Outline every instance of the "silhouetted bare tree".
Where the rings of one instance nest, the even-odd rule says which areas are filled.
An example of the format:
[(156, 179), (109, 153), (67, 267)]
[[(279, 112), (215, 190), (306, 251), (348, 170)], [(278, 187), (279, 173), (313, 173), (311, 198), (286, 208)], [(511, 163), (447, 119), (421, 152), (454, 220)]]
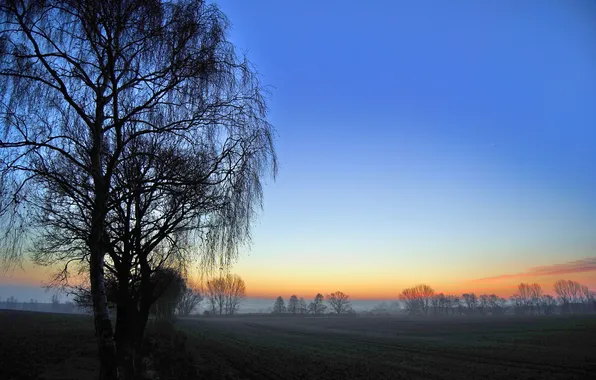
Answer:
[(309, 304), (308, 308), (309, 312), (316, 315), (325, 313), (327, 306), (323, 304), (324, 299), (323, 295), (319, 293), (315, 296), (315, 297), (313, 301)]
[(60, 310), (60, 297), (57, 295), (59, 294), (53, 294), (51, 298), (51, 303), (52, 311), (57, 312)]
[(488, 304), (489, 310), (492, 315), (501, 315), (505, 313), (506, 307), (506, 299), (505, 299), (494, 294), (492, 294), (488, 296)]
[(430, 300), (433, 315), (445, 315), (447, 312), (447, 304), (448, 300), (447, 299), (443, 293), (438, 293), (440, 294), (434, 294), (431, 298), (431, 302)]
[(558, 297), (561, 304), (561, 308), (563, 313), (571, 312), (576, 313), (581, 312), (584, 308), (584, 304), (589, 297), (590, 290), (586, 286), (571, 280), (558, 280), (554, 285), (554, 290)]
[(246, 287), (244, 282), (238, 275), (228, 274), (214, 279), (207, 282), (206, 291), (205, 295), (209, 303), (213, 315), (231, 315), (235, 314), (238, 309), (240, 303), (245, 296), (246, 292)]
[(510, 302), (513, 308), (514, 313), (517, 314), (523, 314), (525, 311), (525, 306), (524, 301), (518, 293), (515, 293), (509, 297)]
[(452, 315), (461, 315), (463, 312), (463, 308), (462, 306), (460, 297), (456, 295), (449, 295), (447, 296), (449, 305), (450, 306)]
[(227, 275), (226, 278), (228, 292), (227, 290), (225, 301), (226, 299), (226, 305), (225, 309), (227, 315), (231, 315), (235, 314), (238, 310), (241, 301), (245, 298), (246, 294), (246, 286), (244, 280), (240, 276), (236, 275)]
[(406, 311), (413, 315), (419, 314), (428, 315), (432, 302), (434, 291), (430, 286), (423, 284), (411, 288), (407, 288), (402, 291), (399, 298), (403, 301)]
[[(217, 7), (200, 0), (149, 1), (131, 0), (27, 0), (0, 2), (0, 87), (2, 95), (0, 114), (4, 128), (0, 146), (1, 206), (3, 235), (1, 251), (9, 262), (16, 260), (23, 251), (36, 251), (36, 261), (43, 264), (64, 263), (61, 280), (68, 280), (68, 265), (78, 262), (89, 274), (101, 366), (100, 378), (115, 379), (118, 371), (121, 378), (134, 378), (131, 350), (141, 340), (153, 295), (151, 276), (156, 267), (175, 256), (183, 263), (195, 236), (202, 241), (210, 264), (228, 263), (237, 253), (237, 246), (247, 239), (252, 215), (261, 198), (260, 180), (266, 168), (275, 166), (270, 127), (265, 118), (266, 109), (261, 89), (249, 64), (235, 54), (233, 47), (226, 39), (227, 20)], [(113, 273), (118, 282), (116, 343), (106, 301), (104, 270)], [(137, 299), (127, 286), (138, 278), (140, 286)]]
[(518, 292), (512, 296), (513, 303), (517, 314), (524, 314), (528, 313), (531, 314), (535, 313), (539, 314), (541, 305), (540, 300), (542, 296), (543, 291), (540, 285), (536, 283), (531, 284), (523, 283), (518, 284)]
[(591, 291), (586, 287), (584, 287), (585, 295), (585, 300), (587, 307), (587, 311), (589, 311), (596, 312), (596, 292), (592, 291)]
[(298, 311), (300, 314), (304, 314), (308, 313), (308, 307), (303, 297), (300, 297), (299, 301), (298, 302)]
[(539, 301), (540, 303), (540, 309), (544, 315), (549, 315), (553, 314), (555, 309), (557, 305), (557, 302), (555, 298), (551, 295), (542, 295)]
[(199, 305), (203, 299), (203, 297), (197, 286), (192, 286), (187, 283), (185, 288), (179, 299), (177, 306), (178, 314), (181, 316), (189, 316)]
[(225, 281), (223, 277), (221, 277), (212, 279), (207, 282), (205, 295), (208, 302), (209, 302), (211, 315), (223, 315), (225, 307), (225, 296), (226, 286)]
[(478, 297), (478, 304), (477, 308), (478, 312), (482, 315), (486, 315), (488, 314), (490, 310), (489, 295), (487, 294), (483, 294)]
[(352, 310), (351, 302), (348, 295), (340, 291), (337, 291), (328, 295), (327, 296), (327, 301), (335, 313), (339, 314), (346, 313)]
[(31, 298), (28, 305), (28, 309), (30, 310), (37, 311), (38, 301), (32, 298)]
[(17, 298), (13, 296), (8, 296), (5, 302), (5, 304), (7, 309), (16, 309), (18, 304), (18, 300)]
[(403, 303), (406, 311), (410, 314), (415, 315), (423, 314), (424, 307), (423, 305), (423, 301), (419, 294), (415, 290), (415, 288), (407, 288), (401, 291), (399, 298)]
[(297, 314), (299, 311), (299, 303), (298, 299), (296, 295), (292, 295), (289, 300), (288, 302), (287, 309), (288, 313), (295, 314)]
[(478, 299), (475, 293), (466, 293), (462, 295), (462, 299), (466, 309), (466, 314), (471, 315), (475, 314), (477, 310), (478, 304)]
[(286, 308), (284, 300), (280, 295), (275, 301), (274, 304), (272, 311), (273, 314), (282, 314), (286, 312)]

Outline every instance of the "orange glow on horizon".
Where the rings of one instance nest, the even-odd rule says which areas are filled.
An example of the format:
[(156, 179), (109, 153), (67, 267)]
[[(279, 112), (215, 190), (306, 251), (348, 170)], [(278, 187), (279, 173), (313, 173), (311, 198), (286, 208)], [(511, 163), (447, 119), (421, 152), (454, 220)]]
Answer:
[(306, 299), (313, 298), (318, 292), (324, 295), (339, 290), (350, 295), (352, 299), (369, 300), (397, 299), (402, 289), (422, 283), (428, 284), (438, 293), (461, 295), (465, 293), (486, 294), (495, 294), (501, 297), (508, 298), (517, 292), (517, 286), (521, 283), (537, 283), (541, 285), (545, 294), (554, 294), (553, 286), (556, 281), (562, 279), (576, 281), (596, 291), (596, 271), (580, 273), (575, 273), (564, 275), (521, 277), (487, 281), (467, 280), (447, 283), (442, 281), (406, 283), (394, 281), (393, 283), (385, 282), (353, 282), (337, 281), (335, 285), (331, 279), (315, 283), (308, 284), (298, 282), (292, 283), (285, 281), (269, 281), (240, 274), (246, 280), (248, 297), (265, 298), (288, 297), (295, 294)]
[[(501, 297), (507, 298), (516, 292), (519, 283), (539, 283), (546, 294), (553, 294), (553, 284), (558, 280), (562, 279), (576, 281), (587, 286), (592, 290), (596, 291), (596, 270), (591, 271), (543, 276), (522, 275), (518, 276), (507, 276), (484, 279), (473, 279), (444, 281), (440, 278), (440, 274), (434, 275), (438, 278), (419, 281), (406, 278), (400, 280), (398, 276), (379, 275), (373, 276), (362, 273), (343, 276), (336, 272), (333, 276), (323, 276), (277, 275), (257, 273), (251, 269), (247, 271), (231, 271), (242, 277), (246, 283), (248, 297), (263, 298), (289, 297), (294, 294), (307, 300), (312, 299), (318, 293), (325, 295), (338, 290), (350, 295), (351, 299), (368, 300), (396, 300), (403, 289), (420, 284), (428, 284), (438, 293), (459, 295), (473, 292), (478, 295), (483, 294), (496, 294)], [(21, 268), (17, 268), (4, 272), (0, 278), (0, 284), (9, 284), (39, 286), (48, 285), (53, 272), (52, 268), (42, 267), (27, 263)]]

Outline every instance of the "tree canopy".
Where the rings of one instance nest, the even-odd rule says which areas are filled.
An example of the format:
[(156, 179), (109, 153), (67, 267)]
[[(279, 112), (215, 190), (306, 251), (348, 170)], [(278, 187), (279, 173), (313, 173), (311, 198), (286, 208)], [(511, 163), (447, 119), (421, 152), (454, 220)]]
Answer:
[[(226, 36), (229, 22), (217, 6), (201, 0), (89, 0), (13, 0), (0, 3), (0, 116), (3, 132), (0, 139), (0, 220), (3, 236), (1, 240), (5, 263), (14, 263), (25, 253), (31, 253), (36, 263), (63, 266), (57, 279), (67, 283), (73, 269), (86, 273), (89, 279), (102, 368), (100, 377), (115, 378), (117, 359), (121, 378), (131, 377), (133, 346), (140, 342), (151, 304), (155, 301), (152, 274), (159, 269), (183, 267), (192, 258), (202, 258), (203, 264), (213, 269), (228, 265), (235, 260), (240, 245), (249, 241), (251, 222), (262, 200), (261, 178), (276, 171), (272, 126), (267, 122), (265, 92), (248, 60), (237, 54)], [(105, 273), (109, 273), (118, 283), (116, 338), (115, 342), (106, 302)]]

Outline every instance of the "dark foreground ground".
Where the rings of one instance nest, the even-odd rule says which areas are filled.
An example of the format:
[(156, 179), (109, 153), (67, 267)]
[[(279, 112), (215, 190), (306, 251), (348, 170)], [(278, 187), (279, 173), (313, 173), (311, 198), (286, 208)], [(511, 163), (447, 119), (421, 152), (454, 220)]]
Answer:
[[(586, 316), (537, 318), (515, 317), (471, 319), (430, 320), (422, 321), (388, 317), (304, 318), (253, 316), (221, 319), (180, 320), (175, 325), (175, 330), (153, 333), (150, 338), (155, 366), (162, 372), (160, 378), (227, 379), (596, 379), (596, 316)], [(90, 379), (96, 367), (95, 348), (91, 318), (83, 316), (0, 311), (0, 379)]]

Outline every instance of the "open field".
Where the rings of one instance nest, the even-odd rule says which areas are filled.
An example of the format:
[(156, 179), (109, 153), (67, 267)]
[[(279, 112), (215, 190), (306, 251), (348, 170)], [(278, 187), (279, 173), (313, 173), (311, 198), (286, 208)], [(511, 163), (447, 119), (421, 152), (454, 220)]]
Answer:
[[(596, 318), (592, 316), (533, 318), (519, 317), (435, 320), (412, 320), (388, 317), (305, 317), (239, 316), (232, 318), (206, 318), (181, 320), (175, 325), (187, 336), (184, 346), (189, 352), (176, 356), (176, 360), (183, 358), (194, 366), (202, 379), (489, 379), (588, 379), (596, 373)], [(91, 378), (95, 365), (95, 344), (91, 319), (87, 316), (0, 311), (0, 379), (78, 379)]]
[(82, 379), (97, 371), (97, 354), (92, 317), (85, 315), (59, 314), (22, 311), (0, 310), (0, 379), (7, 380), (36, 379), (40, 378), (55, 379), (63, 378)]
[(596, 317), (518, 318), (520, 317), (420, 321), (386, 317), (307, 318), (271, 317), (265, 316), (181, 321), (180, 325), (199, 347), (198, 351), (210, 354), (213, 361), (229, 372), (229, 378), (272, 379), (520, 379), (583, 379), (596, 375)]

